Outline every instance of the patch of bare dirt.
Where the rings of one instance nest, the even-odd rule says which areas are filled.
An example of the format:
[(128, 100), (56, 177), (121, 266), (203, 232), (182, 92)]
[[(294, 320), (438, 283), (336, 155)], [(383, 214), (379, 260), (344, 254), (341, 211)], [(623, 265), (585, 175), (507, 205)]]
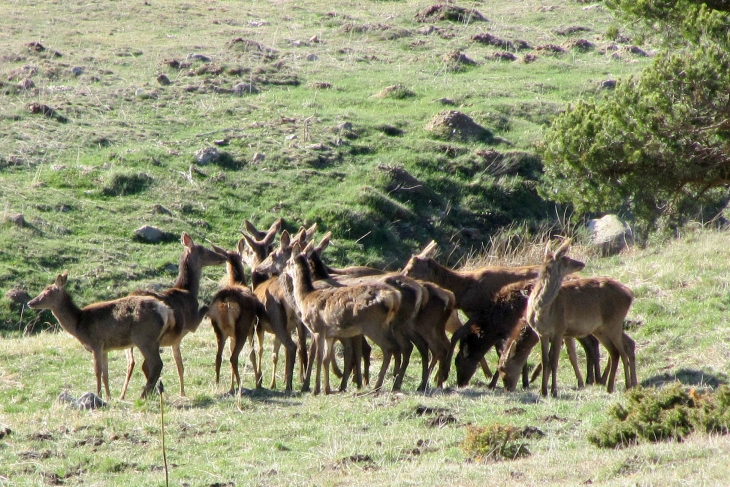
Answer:
[(594, 44), (589, 41), (585, 39), (578, 39), (567, 42), (565, 45), (568, 49), (575, 49), (582, 52), (586, 52), (591, 50), (595, 48), (595, 44)]
[(583, 32), (587, 32), (591, 30), (590, 28), (582, 26), (570, 26), (565, 28), (555, 30), (555, 34), (562, 36), (568, 36), (576, 33)]
[(517, 56), (510, 52), (506, 51), (497, 51), (487, 56), (487, 59), (498, 61), (503, 61), (512, 62), (517, 60)]
[(414, 92), (401, 84), (397, 84), (386, 87), (376, 94), (372, 95), (373, 98), (386, 98), (403, 99), (413, 97), (417, 95)]
[(438, 137), (448, 140), (454, 139), (464, 142), (473, 141), (488, 142), (494, 142), (494, 137), (490, 131), (476, 123), (468, 116), (461, 112), (453, 110), (443, 111), (436, 116), (423, 128)]
[(418, 22), (441, 21), (449, 21), (463, 23), (475, 21), (488, 21), (483, 15), (475, 9), (470, 9), (448, 4), (440, 4), (438, 5), (433, 5), (424, 9), (417, 13), (415, 17)]
[(567, 51), (563, 47), (553, 44), (545, 44), (536, 47), (535, 50), (544, 53), (548, 53), (557, 54), (564, 53)]
[(525, 40), (516, 40), (512, 41), (499, 38), (489, 33), (483, 32), (472, 37), (473, 40), (482, 44), (489, 45), (502, 49), (511, 50), (523, 50), (532, 48)]

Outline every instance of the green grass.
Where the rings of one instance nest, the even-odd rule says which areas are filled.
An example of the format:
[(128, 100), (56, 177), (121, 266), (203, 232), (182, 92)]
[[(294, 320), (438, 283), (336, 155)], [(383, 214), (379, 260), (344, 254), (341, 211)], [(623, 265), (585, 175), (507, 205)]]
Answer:
[[(264, 390), (237, 399), (224, 395), (230, 373), (224, 360), (221, 387), (213, 384), (215, 339), (206, 322), (183, 342), (188, 398), (179, 397), (177, 379), (169, 348), (163, 353), (167, 458), (171, 466), (171, 484), (209, 485), (233, 482), (237, 485), (483, 485), (486, 479), (523, 485), (562, 484), (626, 485), (647, 484), (685, 485), (688, 479), (699, 485), (722, 485), (728, 482), (726, 465), (730, 457), (727, 437), (695, 431), (681, 441), (648, 442), (619, 449), (599, 449), (588, 438), (607, 425), (618, 402), (628, 408), (629, 398), (621, 392), (609, 395), (599, 386), (577, 390), (566, 355), (560, 361), (558, 398), (540, 398), (536, 387), (512, 394), (487, 390), (481, 375), (467, 388), (415, 394), (420, 366), (416, 357), (408, 372), (403, 394), (358, 394), (354, 392), (325, 396)], [(158, 397), (145, 401), (134, 400), (142, 387), (142, 373), (135, 371), (127, 402), (115, 400), (105, 410), (76, 411), (55, 401), (63, 390), (76, 397), (94, 387), (91, 356), (68, 334), (44, 331), (33, 336), (0, 340), (0, 421), (13, 431), (0, 441), (0, 482), (10, 485), (36, 485), (57, 477), (69, 484), (163, 485)], [(581, 275), (611, 275), (638, 291), (629, 316), (630, 335), (636, 340), (638, 381), (649, 391), (665, 385), (703, 391), (727, 382), (730, 352), (726, 319), (717, 309), (730, 280), (730, 254), (725, 233), (701, 230), (665, 245), (602, 260), (585, 253), (588, 265)], [(531, 455), (515, 460), (477, 461), (462, 447), (470, 428), (495, 427), (540, 429), (545, 436), (517, 440), (526, 443)], [(120, 392), (125, 370), (124, 353), (110, 353), (111, 394)], [(253, 387), (251, 368), (247, 365), (243, 374), (243, 387)], [(655, 303), (673, 313), (648, 313)], [(617, 390), (623, 391), (623, 374), (619, 370)], [(698, 297), (716, 294), (709, 304)], [(535, 364), (539, 355), (534, 350), (530, 363)], [(264, 358), (268, 383), (269, 360)]]
[[(539, 165), (519, 156), (514, 171), (493, 175), (480, 154), (491, 148), (507, 154), (529, 154), (549, 120), (578, 97), (597, 95), (600, 81), (637, 73), (649, 60), (625, 55), (619, 61), (599, 50), (612, 42), (603, 33), (617, 25), (603, 8), (584, 10), (580, 4), (562, 4), (550, 11), (537, 2), (464, 3), (481, 11), (487, 22), (416, 22), (415, 14), (427, 6), (416, 1), (326, 3), (317, 1), (298, 6), (220, 1), (203, 5), (162, 0), (149, 5), (73, 4), (41, 0), (33, 3), (13, 2), (0, 7), (0, 76), (15, 88), (2, 91), (0, 145), (0, 289), (22, 288), (33, 295), (65, 267), (82, 279), (85, 301), (108, 299), (168, 278), (159, 269), (177, 261), (178, 244), (144, 245), (134, 241), (133, 230), (148, 223), (174, 235), (186, 230), (195, 238), (231, 247), (245, 217), (263, 226), (283, 216), (290, 230), (317, 222), (323, 231), (332, 230), (336, 245), (329, 254), (335, 262), (400, 267), (413, 250), (431, 239), (454, 243), (453, 263), (483, 245), (483, 237), (514, 221), (534, 223), (551, 219), (555, 206), (536, 195)], [(497, 49), (471, 40), (484, 31), (508, 40), (523, 39), (533, 47), (586, 37), (599, 47), (586, 53), (540, 54), (533, 63), (488, 61), (487, 56)], [(439, 140), (423, 129), (438, 112), (459, 109), (509, 145)], [(404, 189), (402, 182), (384, 176), (381, 165), (404, 168), (437, 198)], [(188, 173), (196, 152), (219, 141), (220, 160)], [(0, 333), (15, 333), (20, 319), (0, 295)], [(458, 50), (478, 64), (456, 71), (448, 70), (443, 55)], [(68, 119), (67, 124), (26, 110), (29, 103), (46, 104)], [(413, 96), (372, 97), (392, 85), (400, 85)], [(21, 213), (30, 226), (16, 229), (4, 218)], [(565, 37), (555, 32), (575, 24), (591, 30)], [(252, 83), (260, 92), (239, 95), (232, 91), (240, 83)], [(29, 77), (35, 87), (18, 91), (17, 84)], [(40, 42), (47, 50), (40, 52), (28, 49), (29, 42)], [(155, 81), (163, 73), (172, 82), (167, 86)], [(208, 56), (210, 63), (188, 57), (193, 54)], [(253, 163), (254, 154), (264, 154), (266, 159)], [(161, 204), (170, 214), (153, 211)], [(453, 106), (436, 101), (448, 97)]]

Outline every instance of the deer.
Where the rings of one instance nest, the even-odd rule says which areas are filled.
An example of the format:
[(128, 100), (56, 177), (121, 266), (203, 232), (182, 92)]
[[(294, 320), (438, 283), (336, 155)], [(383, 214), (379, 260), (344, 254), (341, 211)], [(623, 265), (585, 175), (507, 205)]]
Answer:
[[(237, 251), (228, 251), (216, 246), (212, 246), (213, 250), (226, 259), (227, 274), (228, 280), (227, 285), (218, 291), (213, 297), (207, 313), (217, 340), (217, 351), (215, 364), (216, 384), (220, 384), (220, 370), (222, 362), (222, 353), (226, 341), (230, 337), (231, 392), (240, 388), (240, 377), (238, 369), (238, 358), (248, 338), (253, 334), (254, 328), (257, 324), (268, 320), (265, 308), (247, 286), (241, 255), (245, 246), (245, 239), (240, 239), (237, 246)], [(251, 356), (252, 366), (256, 367), (255, 357)]]
[[(383, 364), (375, 387), (376, 391), (381, 387), (390, 361), (396, 347), (390, 328), (390, 323), (398, 312), (402, 295), (390, 286), (382, 283), (372, 282), (319, 289), (314, 287), (306, 253), (301, 253), (300, 243), (296, 242), (283, 273), (279, 277), (286, 294), (295, 302), (301, 318), (312, 335), (315, 348), (316, 372), (314, 393), (319, 395), (322, 371), (324, 367), (324, 394), (333, 393), (329, 381), (329, 365), (333, 358), (334, 349), (333, 344), (335, 338), (350, 337), (362, 334), (374, 341), (383, 350)], [(308, 367), (307, 375), (311, 375), (312, 367)]]
[(452, 293), (428, 282), (414, 280), (397, 273), (385, 273), (354, 278), (346, 275), (331, 276), (328, 271), (329, 267), (322, 262), (321, 255), (329, 244), (331, 233), (327, 233), (310, 254), (310, 266), (315, 284), (321, 280), (336, 286), (356, 284), (366, 282), (381, 282), (393, 286), (402, 293), (401, 308), (398, 315), (393, 321), (391, 326), (400, 349), (396, 356), (396, 378), (394, 382), (394, 390), (400, 390), (414, 344), (422, 357), (422, 378), (417, 390), (425, 391), (432, 368), (428, 362), (429, 351), (433, 354), (434, 362), (439, 362), (439, 371), (436, 377), (437, 386), (441, 388), (448, 375), (448, 356), (450, 344), (445, 334), (445, 325), (452, 312), (455, 299)]
[[(533, 280), (516, 282), (506, 286), (497, 293), (490, 303), (491, 309), (485, 310), (485, 314), (479, 322), (458, 330), (452, 337), (460, 342), (459, 351), (456, 355), (455, 362), (457, 373), (457, 386), (462, 387), (466, 386), (476, 370), (479, 359), (493, 346), (498, 349), (500, 360), (500, 372), (507, 367), (503, 358), (517, 351), (521, 344), (513, 345), (514, 341), (519, 338), (526, 340), (531, 339), (531, 334), (521, 330), (527, 325), (524, 317), (529, 294), (533, 286)], [(593, 382), (599, 359), (598, 342), (591, 335), (578, 339), (586, 352), (589, 382)], [(511, 391), (516, 387), (517, 380), (521, 372), (523, 387), (528, 387), (529, 383), (526, 361), (531, 346), (522, 360), (514, 364), (508, 364), (511, 375), (506, 383), (505, 388)], [(578, 366), (574, 343), (571, 338), (566, 338), (566, 342), (578, 382), (579, 389), (585, 386)], [(494, 388), (500, 376), (506, 381), (503, 373), (493, 375), (488, 387)]]
[[(453, 270), (437, 263), (434, 258), (438, 244), (432, 240), (419, 254), (412, 256), (402, 271), (405, 275), (421, 280), (431, 282), (453, 293), (456, 299), (455, 308), (463, 311), (467, 317), (467, 322), (461, 326), (470, 326), (481, 317), (484, 309), (500, 289), (509, 284), (520, 281), (537, 277), (539, 266), (506, 267), (494, 266), (489, 266), (470, 271), (463, 271)], [(454, 334), (460, 323), (458, 316), (455, 312), (447, 323), (447, 330)], [(487, 379), (494, 377), (485, 360), (481, 360), (481, 365)], [(451, 346), (448, 359), (450, 363), (456, 342), (452, 334)]]
[(566, 256), (572, 242), (568, 239), (553, 253), (548, 242), (540, 271), (528, 300), (526, 312), (526, 322), (538, 333), (541, 347), (542, 374), (541, 395), (547, 396), (548, 382), (551, 378), (551, 395), (557, 397), (557, 369), (560, 349), (564, 337), (581, 337), (592, 333), (610, 353), (609, 374), (606, 384), (608, 393), (613, 392), (619, 356), (623, 364), (625, 375), (625, 385), (627, 389), (637, 385), (633, 341), (623, 331), (623, 323), (633, 301), (633, 293), (629, 288), (615, 280), (605, 277), (577, 279), (563, 282), (565, 276), (584, 269), (585, 263)]
[(68, 270), (58, 275), (54, 283), (47, 287), (35, 298), (27, 304), (32, 309), (50, 309), (63, 329), (76, 338), (93, 356), (96, 381), (96, 395), (101, 396), (102, 381), (107, 399), (111, 398), (108, 381), (108, 351), (113, 350), (128, 349), (132, 346), (137, 346), (144, 357), (143, 370), (147, 379), (141, 395), (143, 399), (153, 392), (161, 373), (163, 366), (159, 350), (161, 337), (176, 326), (174, 311), (158, 299), (142, 296), (130, 296), (111, 301), (98, 302), (79, 309), (66, 289), (68, 278)]
[[(184, 248), (180, 261), (178, 275), (173, 287), (161, 292), (142, 290), (137, 290), (130, 294), (134, 296), (149, 296), (160, 300), (174, 311), (175, 319), (175, 327), (166, 331), (161, 337), (159, 346), (171, 346), (179, 377), (180, 387), (180, 395), (185, 397), (184, 382), (184, 369), (180, 347), (181, 340), (189, 333), (195, 332), (208, 311), (207, 307), (199, 308), (198, 298), (202, 268), (207, 266), (220, 265), (226, 262), (225, 258), (214, 251), (195, 243), (187, 233), (183, 232), (181, 236), (181, 242)], [(133, 351), (131, 347), (127, 353), (128, 369), (121, 396), (123, 400), (134, 368), (134, 360)]]
[[(246, 245), (242, 258), (252, 270), (252, 282), (253, 292), (264, 306), (269, 320), (265, 322), (263, 327), (257, 327), (256, 332), (258, 339), (257, 351), (258, 363), (255, 369), (257, 387), (261, 387), (262, 380), (261, 373), (261, 362), (263, 350), (263, 335), (264, 331), (275, 334), (274, 352), (272, 354), (273, 369), (270, 389), (275, 387), (279, 347), (283, 344), (285, 348), (285, 391), (291, 391), (295, 355), (299, 350), (300, 368), (300, 378), (304, 384), (303, 390), (308, 390), (305, 380), (305, 366), (308, 362), (306, 342), (306, 331), (297, 318), (294, 310), (287, 303), (282, 292), (278, 278), (273, 277), (266, 272), (262, 272), (259, 267), (271, 251), (271, 244), (275, 235), (271, 229), (264, 240), (258, 240), (245, 234), (243, 235)], [(300, 229), (296, 236), (292, 239), (287, 231), (282, 232), (280, 246), (288, 248), (293, 240), (303, 241), (311, 237), (316, 228), (316, 224), (308, 229)], [(295, 345), (291, 338), (291, 334), (294, 329), (298, 330), (299, 346)]]

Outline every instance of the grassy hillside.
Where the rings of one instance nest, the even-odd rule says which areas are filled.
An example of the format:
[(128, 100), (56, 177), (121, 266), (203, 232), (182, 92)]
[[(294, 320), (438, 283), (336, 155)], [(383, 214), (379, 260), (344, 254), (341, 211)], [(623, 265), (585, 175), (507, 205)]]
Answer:
[[(466, 13), (428, 10), (429, 2), (408, 1), (322, 2), (156, 2), (6, 2), (0, 6), (0, 266), (0, 328), (5, 334), (24, 330), (34, 315), (18, 315), (5, 293), (14, 288), (34, 294), (67, 267), (82, 302), (115, 297), (137, 288), (170, 283), (181, 248), (176, 242), (181, 232), (225, 246), (233, 247), (244, 217), (264, 226), (283, 216), (289, 229), (316, 222), (334, 235), (336, 245), (329, 253), (332, 260), (399, 268), (410, 253), (432, 238), (452, 245), (451, 264), (482, 244), (494, 230), (514, 222), (526, 222), (526, 229), (556, 215), (553, 206), (536, 195), (541, 163), (531, 154), (545, 124), (569, 103), (582, 96), (602, 96), (602, 82), (637, 72), (650, 59), (630, 50), (633, 45), (603, 6), (564, 1), (551, 6), (535, 1), (463, 2)], [(434, 132), (425, 129), (437, 114), (458, 110), (484, 129), (470, 132), (436, 124)], [(136, 241), (133, 231), (145, 224), (157, 226), (172, 237), (157, 246)], [(199, 164), (194, 154), (214, 147), (219, 153), (212, 163)], [(208, 297), (220, 274), (211, 270), (205, 288)]]
[[(165, 350), (165, 433), (171, 485), (356, 485), (559, 485), (727, 485), (730, 443), (726, 437), (695, 432), (680, 442), (647, 443), (616, 449), (599, 449), (586, 438), (607, 420), (610, 406), (627, 400), (621, 391), (610, 395), (597, 386), (578, 390), (566, 356), (560, 361), (558, 398), (541, 398), (536, 387), (510, 394), (486, 389), (482, 377), (466, 389), (414, 394), (419, 376), (417, 359), (412, 365), (402, 394), (357, 395), (353, 392), (326, 397), (266, 390), (237, 399), (225, 396), (229, 376), (224, 367), (222, 387), (213, 383), (215, 340), (207, 324), (183, 342), (188, 398), (180, 397), (169, 350)], [(0, 340), (0, 421), (13, 431), (0, 440), (0, 485), (164, 485), (158, 398), (147, 401), (113, 401), (108, 408), (93, 412), (77, 411), (55, 401), (64, 390), (76, 398), (94, 386), (90, 355), (69, 335), (43, 332), (34, 336)], [(583, 276), (610, 275), (629, 285), (637, 295), (629, 316), (629, 333), (636, 341), (638, 382), (649, 389), (674, 382), (700, 391), (725, 383), (730, 366), (730, 329), (727, 318), (730, 252), (726, 233), (698, 231), (661, 247), (605, 259), (589, 258)], [(470, 427), (496, 424), (513, 426), (532, 435), (520, 440), (532, 454), (516, 460), (478, 462), (460, 447)], [(118, 395), (126, 368), (122, 352), (110, 354), (111, 393)], [(137, 370), (129, 393), (132, 398), (141, 391), (142, 376)], [(249, 366), (243, 376), (244, 385), (251, 388), (253, 379)], [(623, 391), (623, 372), (619, 370), (617, 388)], [(534, 351), (530, 363), (538, 361)]]

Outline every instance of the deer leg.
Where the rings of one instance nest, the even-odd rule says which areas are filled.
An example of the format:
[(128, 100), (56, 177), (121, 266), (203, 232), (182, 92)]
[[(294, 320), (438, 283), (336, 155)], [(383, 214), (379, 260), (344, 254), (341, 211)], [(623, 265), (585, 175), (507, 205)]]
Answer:
[(334, 354), (334, 338), (324, 338), (323, 363), (324, 385), (324, 394), (329, 395), (333, 393), (332, 389), (330, 388), (329, 373), (329, 366)]
[[(340, 383), (340, 391), (344, 392), (346, 390), (349, 377), (353, 369), (354, 353), (354, 346), (353, 344), (354, 338), (343, 338), (340, 340), (343, 346), (343, 369), (340, 373), (341, 382)], [(333, 369), (337, 368), (333, 352), (333, 356), (329, 361)], [(357, 367), (359, 367), (358, 363)]]
[(217, 343), (217, 347), (215, 363), (215, 370), (216, 384), (220, 384), (220, 371), (222, 363), (222, 357), (223, 351), (225, 344), (226, 339), (223, 334), (218, 328), (215, 322), (211, 321), (216, 337)]
[(103, 363), (103, 352), (99, 349), (92, 349), (94, 365), (93, 363), (96, 382), (96, 392), (97, 396), (101, 397), (102, 381), (101, 379)]
[(486, 360), (486, 357), (482, 357), (480, 361), (480, 365), (486, 379), (488, 380), (492, 378), (494, 374), (492, 373)]
[(561, 336), (553, 336), (551, 341), (550, 348), (550, 355), (551, 377), (551, 394), (553, 397), (557, 397), (557, 373), (559, 361), (560, 352), (562, 345), (563, 340)]
[(583, 378), (580, 369), (579, 365), (575, 346), (575, 342), (574, 338), (570, 337), (565, 337), (564, 340), (571, 364), (574, 370), (578, 384), (578, 388), (581, 389), (585, 386)]
[(129, 382), (130, 382), (132, 373), (134, 369), (135, 364), (133, 352), (133, 347), (128, 348), (130, 349), (125, 350), (125, 354), (127, 358), (127, 371), (125, 380), (120, 397), (120, 400), (124, 400), (128, 386)]
[(270, 384), (269, 389), (276, 389), (276, 371), (279, 353), (281, 345), (281, 341), (275, 336), (274, 341), (272, 355), (272, 375)]
[(239, 373), (239, 356), (245, 344), (245, 340), (239, 340), (232, 336), (230, 348), (231, 353), (230, 360), (232, 374), (231, 375), (231, 390), (239, 390), (241, 386), (241, 381)]
[(104, 386), (106, 396), (108, 401), (111, 398), (108, 381), (108, 352), (104, 351), (102, 354), (102, 379)]
[(301, 383), (306, 375), (306, 368), (308, 363), (307, 344), (307, 329), (301, 321), (297, 320), (298, 349), (299, 359), (299, 379)]
[(142, 347), (137, 344), (137, 345), (144, 358), (142, 367), (147, 377), (147, 382), (140, 397), (146, 398), (154, 389), (159, 379), (163, 366), (163, 365), (160, 355), (158, 343), (154, 343), (150, 344), (146, 343)]
[(316, 334), (312, 334), (312, 340), (310, 345), (308, 361), (307, 369), (304, 381), (302, 385), (302, 392), (306, 392), (310, 391), (311, 375), (316, 357)]
[(370, 377), (369, 373), (372, 348), (366, 339), (364, 335), (361, 335), (360, 340), (360, 346), (362, 354), (362, 358), (363, 370), (362, 369), (363, 383), (365, 386), (369, 385)]
[(548, 385), (551, 367), (550, 364), (550, 340), (548, 336), (540, 336), (541, 354), (541, 359), (543, 367), (542, 373), (541, 396), (547, 396)]
[(263, 327), (258, 326), (256, 330), (257, 336), (257, 350), (256, 357), (255, 376), (255, 380), (256, 388), (258, 389), (262, 388), (262, 380), (263, 382), (262, 369), (263, 343), (264, 339), (264, 331)]
[[(638, 381), (636, 373), (635, 358), (635, 342), (629, 336), (622, 332), (622, 342), (629, 361), (630, 376), (629, 380), (632, 388), (638, 385)], [(629, 388), (628, 384), (626, 388)]]
[[(421, 383), (416, 390), (423, 392), (427, 389), (430, 376), (429, 369), (429, 347), (427, 341), (417, 334), (413, 334), (411, 337), (411, 341), (418, 351), (421, 356)], [(404, 376), (406, 369), (404, 369), (403, 374)]]
[(315, 335), (316, 347), (316, 365), (315, 384), (313, 394), (317, 396), (320, 392), (321, 378), (321, 370), (324, 357), (323, 354), (324, 350), (324, 345), (325, 339), (322, 333)]
[(180, 347), (180, 343), (172, 345), (173, 356), (176, 366), (178, 374), (180, 386), (180, 395), (185, 397), (184, 384), (184, 367), (182, 359)]
[(392, 390), (397, 391), (401, 390), (403, 379), (404, 381), (405, 372), (409, 364), (413, 348), (413, 344), (410, 340), (403, 336), (401, 336), (396, 340), (398, 341), (399, 353), (396, 354), (396, 361), (394, 367), (394, 381)]
[(391, 359), (393, 355), (393, 349), (389, 346), (381, 347), (383, 354), (383, 362), (375, 385), (373, 390), (380, 390), (382, 387)]
[(586, 356), (587, 367), (586, 385), (592, 385), (600, 382), (601, 378), (599, 341), (592, 335), (588, 335), (577, 339), (583, 348)]
[(362, 344), (364, 341), (364, 336), (362, 335), (351, 338), (352, 350), (353, 354), (352, 358), (353, 362), (354, 381), (357, 389), (361, 389), (363, 385), (363, 376), (361, 368), (361, 364), (363, 360), (363, 349)]

